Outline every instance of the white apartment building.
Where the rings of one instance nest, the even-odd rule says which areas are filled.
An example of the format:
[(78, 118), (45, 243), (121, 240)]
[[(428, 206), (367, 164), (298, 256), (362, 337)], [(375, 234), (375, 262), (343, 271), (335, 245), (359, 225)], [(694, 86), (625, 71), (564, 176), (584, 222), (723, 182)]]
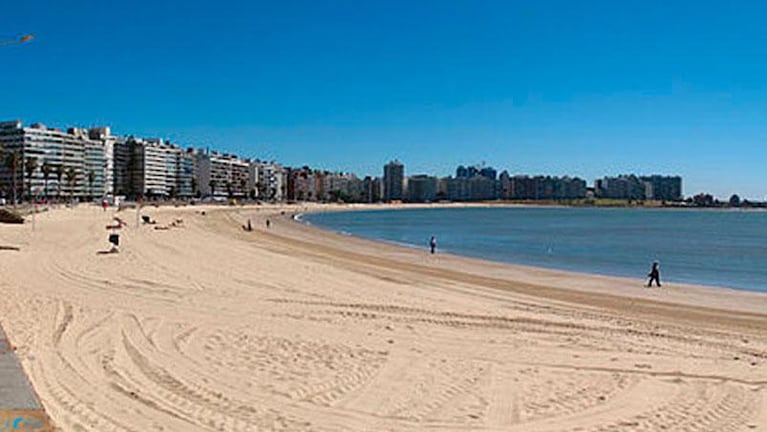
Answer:
[(5, 152), (18, 153), (20, 165), (16, 170), (16, 179), (12, 178), (12, 171), (4, 164), (0, 164), (0, 193), (10, 196), (15, 182), (18, 198), (31, 195), (66, 198), (70, 196), (79, 198), (104, 196), (106, 189), (107, 167), (106, 158), (105, 141), (101, 139), (91, 139), (88, 130), (74, 128), (64, 131), (36, 123), (25, 128), (20, 120), (0, 122), (0, 148)]
[(284, 197), (286, 182), (286, 176), (285, 171), (282, 166), (273, 162), (251, 161), (249, 169), (249, 180), (252, 188), (255, 192), (255, 197), (264, 200), (272, 200), (281, 201)]
[(103, 193), (106, 196), (114, 196), (114, 147), (118, 137), (111, 136), (111, 131), (109, 127), (97, 127), (88, 129), (88, 135), (91, 140), (101, 142), (103, 145), (103, 177), (102, 182), (104, 186)]
[(223, 197), (227, 196), (238, 197), (247, 196), (251, 186), (250, 162), (233, 155), (201, 150), (195, 152), (196, 175), (199, 192), (204, 196), (216, 196)]
[(115, 194), (133, 197), (162, 198), (182, 195), (191, 197), (194, 169), (194, 163), (191, 156), (180, 147), (165, 142), (161, 139), (146, 139), (130, 137), (126, 139), (118, 139), (114, 148), (115, 182)]

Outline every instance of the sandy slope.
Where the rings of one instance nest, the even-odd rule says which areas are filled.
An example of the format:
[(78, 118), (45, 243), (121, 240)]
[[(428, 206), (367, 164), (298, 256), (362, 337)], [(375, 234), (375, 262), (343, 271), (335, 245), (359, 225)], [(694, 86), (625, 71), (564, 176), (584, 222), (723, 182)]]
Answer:
[[(0, 226), (0, 245), (21, 246), (21, 251), (0, 251), (0, 318), (56, 425), (66, 431), (390, 431), (736, 431), (767, 430), (767, 314), (767, 296), (668, 284), (668, 290), (643, 290), (639, 281), (568, 274), (437, 255), (323, 233), (272, 214), (273, 228), (266, 232), (262, 222), (271, 209), (209, 209), (203, 217), (198, 208), (146, 210), (163, 224), (182, 217), (185, 227), (162, 231), (130, 225), (122, 234), (123, 251), (116, 255), (97, 255), (107, 247), (105, 226), (111, 216), (93, 207), (41, 214), (36, 228)], [(248, 234), (238, 227), (249, 216), (257, 230)]]

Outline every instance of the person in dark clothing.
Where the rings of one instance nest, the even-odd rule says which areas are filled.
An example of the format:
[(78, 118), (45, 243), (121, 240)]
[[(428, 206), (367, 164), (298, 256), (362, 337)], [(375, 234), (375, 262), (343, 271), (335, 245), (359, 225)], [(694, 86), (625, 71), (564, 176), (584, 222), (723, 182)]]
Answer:
[(659, 278), (659, 264), (656, 260), (652, 265), (652, 268), (648, 276), (650, 278), (647, 286), (650, 287), (652, 286), (652, 282), (655, 281), (658, 287), (662, 287)]
[(435, 253), (436, 245), (436, 240), (435, 236), (431, 236), (430, 243), (429, 241), (431, 255)]

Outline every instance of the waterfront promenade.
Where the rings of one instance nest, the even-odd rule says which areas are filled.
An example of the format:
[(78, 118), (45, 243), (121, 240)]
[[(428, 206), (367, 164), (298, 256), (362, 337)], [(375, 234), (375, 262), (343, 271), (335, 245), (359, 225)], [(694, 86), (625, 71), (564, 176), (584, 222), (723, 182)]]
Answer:
[(38, 431), (43, 432), (52, 430), (49, 420), (37, 396), (27, 378), (1, 325), (0, 326), (0, 431)]

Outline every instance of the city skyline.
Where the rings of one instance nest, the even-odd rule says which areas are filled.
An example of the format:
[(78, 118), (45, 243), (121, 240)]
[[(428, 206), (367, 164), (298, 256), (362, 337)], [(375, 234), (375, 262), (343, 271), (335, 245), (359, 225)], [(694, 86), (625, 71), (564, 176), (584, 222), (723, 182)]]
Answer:
[(458, 164), (487, 162), (510, 172), (576, 176), (592, 181), (603, 176), (629, 173), (681, 175), (685, 180), (685, 196), (707, 191), (724, 200), (732, 194), (757, 201), (767, 197), (767, 176), (762, 166), (767, 157), (767, 91), (764, 56), (767, 34), (760, 23), (767, 6), (755, 1), (726, 6), (712, 2), (619, 4), (589, 1), (576, 7), (562, 1), (540, 6), (514, 2), (425, 2), (414, 5), (397, 2), (381, 5), (344, 2), (283, 6), (265, 3), (237, 4), (214, 10), (194, 1), (181, 11), (171, 2), (68, 6), (49, 1), (9, 4), (1, 32), (9, 36), (32, 33), (37, 37), (28, 44), (3, 47), (0, 58), (8, 66), (0, 70), (0, 82), (7, 83), (0, 117), (74, 126), (110, 125), (115, 133), (162, 137), (186, 146), (215, 148), (224, 152), (337, 171), (379, 176), (381, 163), (397, 158), (405, 162), (407, 174), (449, 175)]
[[(571, 175), (532, 175), (503, 169), (501, 173), (490, 164), (457, 165), (455, 175), (440, 176), (433, 173), (405, 174), (405, 165), (396, 158), (383, 166), (383, 176), (368, 176), (346, 171), (330, 171), (304, 164), (300, 167), (284, 166), (275, 161), (222, 152), (217, 149), (193, 147), (155, 137), (138, 137), (134, 134), (112, 135), (110, 127), (76, 128), (56, 128), (37, 122), (25, 126), (21, 120), (0, 121), (0, 156), (4, 157), (0, 169), (0, 191), (14, 188), (8, 157), (14, 153), (19, 155), (16, 171), (18, 178), (26, 177), (31, 184), (21, 195), (28, 197), (32, 183), (40, 190), (48, 185), (46, 177), (59, 167), (74, 170), (74, 184), (67, 186), (79, 197), (89, 197), (125, 195), (129, 196), (184, 197), (216, 195), (213, 190), (223, 195), (225, 185), (229, 196), (247, 197), (266, 196), (281, 199), (295, 199), (295, 176), (321, 172), (322, 186), (301, 186), (311, 199), (328, 199), (327, 192), (345, 195), (347, 199), (359, 200), (366, 196), (368, 202), (405, 200), (415, 202), (440, 200), (461, 201), (478, 201), (503, 199), (561, 200), (587, 198), (587, 180)], [(623, 174), (595, 179), (591, 188), (593, 196), (614, 199), (679, 201), (684, 198), (681, 176)], [(377, 199), (372, 190), (372, 183), (363, 186), (363, 181), (379, 182), (384, 193)], [(48, 165), (48, 175), (43, 168)]]

